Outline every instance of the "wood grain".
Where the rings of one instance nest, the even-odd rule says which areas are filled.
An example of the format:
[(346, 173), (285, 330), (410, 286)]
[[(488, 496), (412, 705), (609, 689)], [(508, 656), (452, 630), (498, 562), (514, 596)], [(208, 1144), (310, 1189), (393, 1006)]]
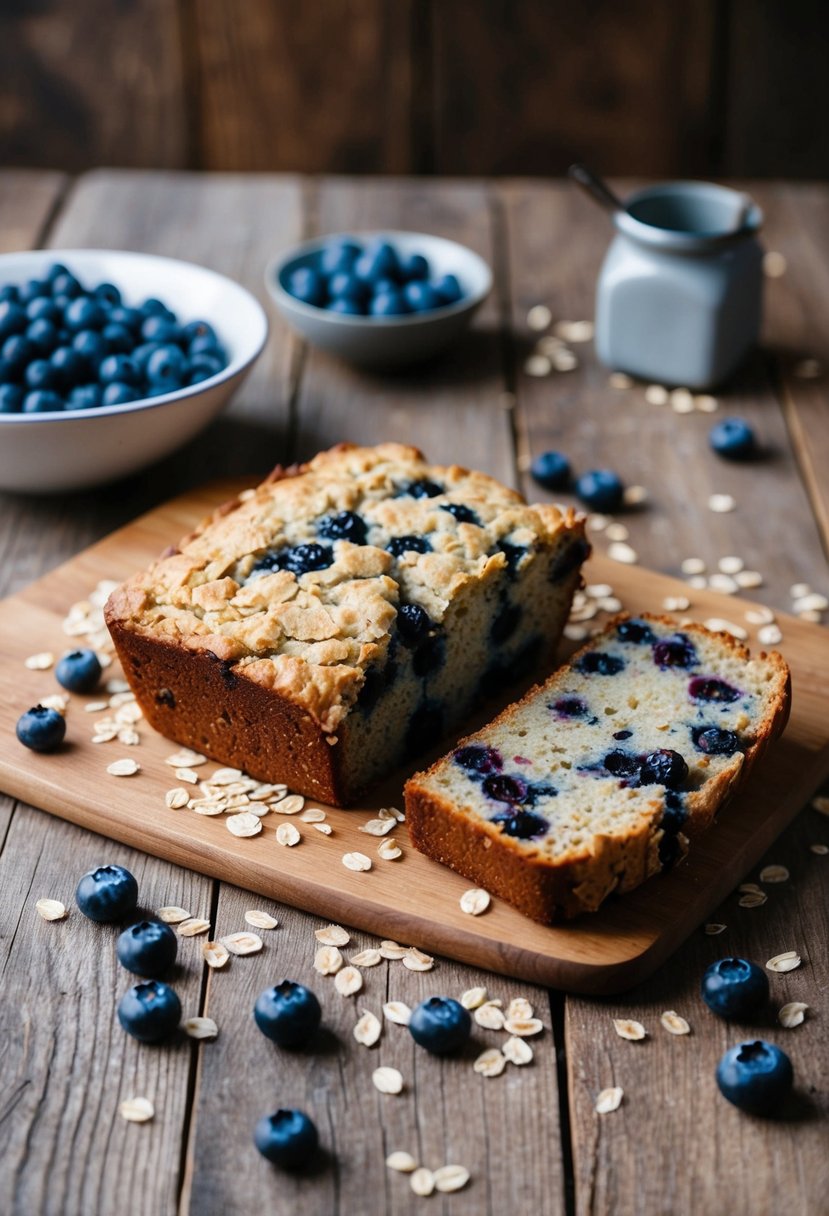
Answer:
[(37, 170), (8, 170), (0, 174), (0, 253), (11, 252), (29, 248), (39, 240), (66, 187), (67, 180), (63, 174)]

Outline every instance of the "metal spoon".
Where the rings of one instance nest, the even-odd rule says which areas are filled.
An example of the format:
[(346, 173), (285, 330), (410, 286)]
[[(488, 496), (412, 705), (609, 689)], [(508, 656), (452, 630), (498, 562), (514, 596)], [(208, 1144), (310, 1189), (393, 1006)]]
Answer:
[(596, 202), (605, 209), (612, 213), (626, 210), (622, 201), (610, 188), (606, 182), (582, 164), (577, 162), (571, 165), (568, 171), (568, 176), (578, 185)]

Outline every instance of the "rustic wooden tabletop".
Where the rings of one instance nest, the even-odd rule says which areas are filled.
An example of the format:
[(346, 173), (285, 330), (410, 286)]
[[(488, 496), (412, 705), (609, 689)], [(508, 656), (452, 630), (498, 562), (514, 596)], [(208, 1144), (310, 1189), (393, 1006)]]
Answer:
[[(430, 1210), (448, 1213), (720, 1213), (730, 1216), (825, 1212), (829, 1187), (829, 957), (828, 857), (809, 848), (829, 842), (829, 819), (808, 807), (767, 855), (791, 873), (760, 908), (741, 908), (735, 894), (717, 912), (721, 936), (695, 935), (651, 981), (615, 999), (591, 1000), (538, 990), (447, 961), (426, 975), (397, 969), (365, 998), (368, 1007), (483, 986), (503, 1000), (526, 995), (546, 1025), (531, 1065), (490, 1079), (473, 1073), (471, 1061), (492, 1034), (483, 1030), (465, 1059), (441, 1061), (414, 1048), (407, 1034), (387, 1033), (371, 1052), (354, 1041), (352, 1006), (318, 982), (328, 1034), (314, 1055), (271, 1052), (249, 1016), (257, 991), (285, 974), (310, 983), (314, 918), (123, 848), (0, 795), (0, 952), (4, 966), (0, 1007), (0, 1207), (19, 1216), (249, 1213), (367, 1216)], [(10, 594), (99, 537), (172, 494), (213, 477), (256, 473), (343, 440), (413, 440), (435, 460), (478, 466), (533, 495), (528, 457), (551, 446), (566, 451), (577, 468), (609, 466), (649, 491), (648, 506), (621, 518), (642, 563), (675, 574), (689, 555), (716, 571), (719, 558), (736, 555), (764, 578), (751, 596), (788, 611), (794, 582), (828, 591), (824, 548), (829, 542), (829, 382), (807, 358), (829, 365), (825, 319), (829, 295), (829, 188), (775, 184), (754, 190), (766, 214), (766, 246), (785, 258), (785, 273), (768, 279), (765, 348), (719, 403), (719, 414), (738, 413), (754, 423), (769, 453), (761, 465), (727, 465), (707, 450), (711, 415), (649, 403), (642, 387), (615, 387), (586, 344), (575, 345), (578, 367), (537, 378), (525, 366), (538, 336), (527, 327), (528, 308), (546, 303), (556, 320), (591, 317), (594, 280), (608, 235), (603, 218), (561, 183), (318, 179), (100, 171), (71, 181), (58, 174), (10, 171), (0, 176), (0, 249), (86, 246), (128, 248), (178, 256), (223, 270), (264, 298), (262, 268), (273, 253), (314, 232), (381, 226), (428, 230), (464, 241), (494, 266), (496, 289), (462, 348), (419, 374), (369, 378), (297, 344), (274, 316), (269, 347), (232, 407), (199, 439), (152, 470), (111, 487), (60, 498), (4, 496), (0, 510), (0, 588)], [(217, 1041), (148, 1049), (125, 1037), (114, 1010), (125, 981), (110, 950), (114, 933), (73, 914), (61, 933), (34, 913), (35, 899), (72, 889), (74, 877), (104, 860), (124, 863), (137, 875), (146, 905), (180, 904), (211, 920), (214, 937), (240, 926), (246, 908), (265, 907), (280, 918), (277, 977), (254, 958), (224, 974), (182, 969), (177, 981), (186, 1014), (208, 1013), (221, 1028)], [(713, 1070), (724, 1049), (748, 1034), (769, 1036), (791, 1053), (798, 1095), (781, 1119), (759, 1120), (741, 1114), (717, 1095)], [(789, 948), (804, 958), (798, 971), (772, 976), (773, 1008), (759, 1026), (732, 1026), (713, 1018), (697, 995), (704, 966), (730, 952), (761, 962)], [(255, 1118), (281, 1104), (305, 1107), (316, 1119), (326, 1151), (320, 1172), (296, 1180), (267, 1166), (250, 1144)], [(422, 1200), (383, 1161), (399, 1148), (431, 1167), (457, 1161), (472, 1173), (466, 1190)], [(398, 1066), (410, 1084), (399, 1098), (376, 1093), (369, 1076), (378, 1063)], [(141, 1127), (118, 1118), (119, 1102), (136, 1094), (153, 1098), (156, 1118)], [(802, 1026), (783, 1030), (774, 1011), (793, 999), (810, 1006)], [(645, 1042), (628, 1043), (614, 1033), (613, 1018), (638, 1018), (649, 1031)], [(675, 1038), (660, 1027), (660, 1013), (671, 1008), (689, 1019), (692, 1035)], [(593, 1112), (599, 1090), (621, 1085), (624, 1103), (610, 1115)], [(732, 493), (738, 509), (717, 515), (706, 508), (710, 493)]]

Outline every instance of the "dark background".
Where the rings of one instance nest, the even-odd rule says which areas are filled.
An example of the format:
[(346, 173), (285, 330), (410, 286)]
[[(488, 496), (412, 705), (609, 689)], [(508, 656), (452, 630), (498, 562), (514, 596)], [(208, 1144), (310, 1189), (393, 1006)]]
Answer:
[(97, 165), (354, 173), (559, 174), (577, 156), (612, 174), (828, 177), (829, 2), (821, 0), (0, 0), (0, 163), (79, 170)]

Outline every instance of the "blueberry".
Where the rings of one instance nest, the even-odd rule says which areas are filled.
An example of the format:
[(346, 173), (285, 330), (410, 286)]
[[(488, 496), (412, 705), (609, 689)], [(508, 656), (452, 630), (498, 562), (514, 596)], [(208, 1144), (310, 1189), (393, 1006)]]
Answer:
[(58, 381), (63, 388), (71, 388), (78, 384), (84, 377), (86, 373), (86, 361), (82, 355), (71, 347), (62, 346), (51, 352), (50, 361), (58, 377)]
[(406, 646), (411, 648), (419, 644), (435, 626), (428, 614), (420, 605), (409, 603), (400, 606), (397, 618), (397, 627), (401, 642)]
[(64, 325), (71, 331), (78, 332), (89, 330), (98, 331), (107, 322), (106, 314), (100, 303), (88, 296), (82, 296), (73, 300), (64, 311)]
[(706, 969), (701, 986), (701, 994), (705, 1002), (713, 1012), (726, 1019), (745, 1019), (759, 1009), (769, 999), (769, 984), (765, 972), (755, 964), (740, 958), (728, 957), (715, 962)]
[(421, 254), (413, 253), (398, 255), (399, 272), (402, 279), (407, 282), (424, 280), (428, 278), (430, 270), (428, 260)]
[(458, 523), (465, 523), (480, 526), (480, 520), (476, 512), (464, 504), (449, 503), (447, 504), (441, 504), (441, 509), (444, 510), (454, 517)]
[(312, 1120), (302, 1111), (290, 1109), (279, 1109), (274, 1114), (262, 1117), (257, 1123), (254, 1132), (254, 1143), (259, 1152), (268, 1160), (284, 1169), (299, 1170), (305, 1168), (318, 1150), (318, 1132)]
[(13, 335), (23, 333), (29, 323), (26, 311), (17, 301), (5, 300), (0, 303), (0, 343)]
[(108, 325), (115, 325), (122, 326), (132, 333), (139, 331), (144, 318), (140, 311), (137, 309), (121, 305), (111, 308), (108, 314)]
[(20, 379), (30, 361), (37, 356), (37, 350), (26, 336), (19, 334), (15, 334), (4, 341), (1, 352), (4, 365), (4, 379)]
[(732, 460), (746, 460), (756, 455), (757, 449), (756, 439), (753, 430), (743, 419), (732, 417), (724, 419), (713, 426), (709, 433), (709, 441), (712, 448), (719, 455)]
[(99, 303), (108, 309), (121, 305), (121, 294), (118, 288), (113, 284), (104, 282), (95, 287), (92, 294)]
[(146, 317), (153, 315), (157, 315), (162, 316), (171, 321), (175, 321), (176, 317), (161, 300), (153, 297), (148, 297), (142, 304), (139, 311)]
[(53, 751), (62, 743), (66, 732), (65, 718), (55, 710), (37, 704), (20, 716), (16, 725), (16, 734), (20, 743), (31, 750), (41, 752)]
[(217, 358), (206, 355), (200, 355), (184, 366), (183, 373), (185, 381), (188, 385), (198, 384), (220, 373), (223, 369), (223, 363)]
[(653, 652), (654, 661), (658, 667), (665, 669), (669, 667), (677, 667), (688, 669), (698, 664), (698, 656), (695, 648), (689, 639), (684, 634), (676, 634), (674, 637), (660, 640), (655, 644)]
[(391, 538), (387, 546), (387, 551), (395, 557), (401, 557), (408, 552), (413, 552), (423, 554), (431, 551), (431, 544), (425, 536), (419, 535), (407, 535)]
[(619, 509), (623, 502), (624, 487), (622, 481), (615, 472), (605, 469), (591, 470), (578, 478), (575, 484), (576, 493), (591, 510), (610, 513)]
[(221, 359), (223, 366), (227, 361), (227, 355), (223, 348), (217, 342), (213, 333), (198, 335), (189, 342), (188, 349), (188, 354), (191, 359), (201, 355), (208, 355)]
[(526, 801), (526, 805), (531, 806), (535, 806), (539, 801), (555, 797), (559, 794), (557, 788), (549, 784), (543, 783), (533, 783), (529, 785)]
[(549, 707), (554, 710), (559, 717), (564, 718), (577, 718), (586, 716), (588, 712), (588, 707), (586, 702), (582, 698), (575, 696), (566, 696), (555, 701), (553, 705)]
[(630, 786), (635, 787), (640, 784), (641, 774), (641, 762), (639, 758), (620, 749), (614, 749), (605, 756), (602, 763), (605, 770)]
[(519, 839), (531, 839), (545, 834), (549, 827), (549, 823), (544, 817), (529, 811), (520, 811), (515, 813), (500, 814), (494, 817), (493, 822), (500, 824), (503, 834)]
[(171, 928), (162, 922), (145, 920), (131, 926), (121, 933), (116, 944), (116, 951), (119, 962), (127, 970), (142, 977), (153, 978), (165, 974), (175, 963), (177, 952), (177, 937)]
[(291, 295), (302, 302), (313, 306), (320, 307), (324, 304), (327, 294), (324, 280), (318, 272), (309, 267), (300, 267), (291, 272), (288, 279), (288, 290)]
[(151, 385), (166, 385), (165, 391), (173, 391), (181, 386), (182, 378), (185, 366), (185, 358), (179, 348), (167, 342), (153, 351), (146, 363), (146, 377)]
[(502, 540), (499, 545), (500, 551), (504, 553), (506, 560), (506, 566), (508, 575), (512, 580), (516, 577), (520, 563), (526, 555), (528, 551), (526, 547), (514, 544), (508, 541)]
[(131, 351), (135, 343), (135, 338), (131, 330), (124, 325), (117, 323), (108, 323), (101, 332), (107, 349), (111, 354), (125, 354)]
[(36, 413), (59, 412), (63, 410), (64, 406), (63, 399), (55, 392), (48, 390), (36, 390), (30, 392), (24, 397), (22, 409), (24, 413)]
[(96, 653), (91, 649), (77, 649), (63, 654), (56, 667), (55, 674), (58, 683), (69, 691), (82, 694), (91, 692), (99, 681), (102, 669)]
[(361, 302), (365, 300), (368, 293), (365, 282), (350, 271), (342, 271), (331, 275), (328, 284), (328, 294), (332, 300), (341, 299), (347, 299)]
[(50, 354), (59, 343), (59, 331), (55, 323), (46, 318), (40, 318), (31, 322), (26, 331), (26, 336), (41, 354)]
[(329, 243), (321, 252), (319, 258), (319, 267), (323, 274), (331, 276), (352, 270), (357, 260), (363, 252), (361, 246), (351, 241)]
[(633, 732), (627, 729), (623, 729), (613, 733), (613, 739), (617, 741), (624, 741), (632, 737)]
[(80, 911), (91, 920), (100, 923), (114, 922), (122, 919), (134, 911), (138, 900), (138, 884), (133, 875), (121, 865), (105, 865), (87, 873), (80, 879), (76, 891), (76, 902)]
[(695, 747), (707, 755), (731, 755), (741, 749), (738, 735), (734, 731), (714, 726), (697, 726), (692, 728), (692, 737)]
[(454, 762), (468, 772), (477, 775), (484, 775), (500, 771), (503, 766), (503, 760), (497, 749), (484, 745), (471, 744), (460, 748), (453, 753)]
[(562, 581), (580, 567), (583, 561), (589, 556), (590, 546), (587, 541), (582, 538), (578, 538), (567, 545), (556, 557), (550, 566), (549, 581), (555, 583)]
[(407, 483), (398, 490), (395, 497), (411, 497), (415, 499), (433, 498), (439, 496), (445, 492), (443, 487), (437, 483), (426, 478), (422, 478)]
[(528, 790), (527, 784), (523, 779), (503, 774), (486, 777), (482, 785), (483, 792), (492, 800), (512, 804), (519, 804), (525, 801)]
[(364, 305), (359, 299), (342, 297), (334, 300), (328, 306), (328, 311), (344, 315), (353, 315), (364, 316), (366, 312)]
[(531, 475), (536, 482), (548, 489), (553, 490), (565, 488), (569, 484), (571, 472), (569, 462), (563, 454), (553, 450), (542, 453), (533, 460), (531, 467)]
[(101, 384), (120, 383), (131, 385), (136, 385), (140, 378), (140, 370), (133, 360), (122, 354), (111, 354), (102, 360), (98, 369), (98, 377)]
[(446, 645), (445, 638), (439, 633), (425, 639), (416, 649), (412, 661), (413, 674), (419, 678), (424, 678), (444, 664), (446, 656)]
[(622, 658), (602, 652), (591, 652), (584, 653), (577, 662), (576, 666), (579, 671), (585, 674), (598, 674), (610, 676), (620, 673), (625, 667), (625, 663)]
[(48, 282), (53, 284), (56, 279), (61, 276), (67, 275), (70, 273), (64, 265), (59, 263), (53, 263), (48, 267), (46, 277)]
[(50, 295), (51, 285), (43, 280), (32, 279), (19, 288), (19, 298), (21, 303), (25, 305), (37, 298)]
[(373, 296), (369, 304), (369, 314), (378, 317), (386, 317), (404, 315), (410, 311), (407, 303), (402, 293), (389, 291), (378, 293)]
[(446, 274), (432, 281), (431, 285), (441, 301), (443, 305), (448, 305), (453, 304), (461, 300), (463, 296), (463, 292), (457, 277), (453, 274)]
[(429, 282), (422, 282), (418, 280), (407, 282), (403, 289), (403, 297), (408, 308), (412, 312), (428, 312), (444, 306), (444, 302)]
[(58, 387), (60, 377), (49, 360), (43, 359), (34, 359), (27, 367), (24, 374), (24, 384), (30, 390), (52, 389)]
[(641, 766), (641, 781), (643, 785), (660, 784), (671, 790), (680, 789), (687, 777), (689, 771), (687, 763), (679, 753), (670, 749), (659, 749), (645, 756)]
[(131, 352), (130, 356), (143, 373), (146, 374), (146, 366), (149, 359), (154, 352), (162, 348), (161, 343), (149, 342), (143, 342), (133, 348)]
[(117, 1011), (120, 1024), (127, 1033), (143, 1043), (155, 1043), (171, 1035), (179, 1024), (182, 1011), (178, 996), (170, 986), (158, 980), (148, 980), (129, 989), (120, 1000)]
[(415, 756), (437, 743), (443, 732), (443, 712), (439, 705), (428, 703), (419, 707), (411, 717), (406, 736), (406, 749), (408, 755)]
[(492, 621), (489, 633), (490, 640), (496, 645), (501, 645), (514, 633), (520, 622), (522, 615), (522, 609), (520, 605), (514, 604), (505, 604)]
[(76, 387), (72, 389), (65, 403), (65, 410), (83, 410), (101, 407), (103, 401), (102, 388), (95, 383)]
[(456, 999), (436, 996), (426, 999), (416, 1006), (412, 1012), (408, 1023), (410, 1032), (415, 1041), (431, 1053), (441, 1055), (457, 1051), (467, 1042), (471, 1029), (471, 1020), (469, 1012)]
[[(141, 398), (145, 395), (137, 386), (118, 381), (114, 381), (103, 386), (101, 400), (102, 406), (113, 406), (127, 404)], [(168, 386), (162, 386), (161, 392), (172, 391)]]
[(64, 270), (58, 274), (51, 280), (52, 293), (54, 298), (65, 297), (71, 300), (82, 296), (83, 289), (80, 283), (70, 272)]
[(286, 570), (297, 576), (313, 571), (327, 568), (333, 563), (333, 552), (330, 546), (310, 542), (288, 547), (265, 555), (253, 567), (253, 572), (264, 571)]
[(90, 369), (95, 370), (100, 362), (107, 355), (107, 346), (102, 334), (89, 329), (81, 331), (74, 335), (71, 341), (72, 348), (85, 358)]
[(61, 309), (55, 304), (54, 300), (48, 297), (37, 297), (26, 305), (25, 312), (30, 321), (34, 321), (40, 319), (44, 319), (56, 324), (61, 318)]
[(620, 623), (617, 629), (617, 635), (621, 641), (634, 644), (653, 644), (657, 641), (656, 636), (648, 625), (638, 620), (627, 620)]
[(400, 269), (398, 260), (395, 250), (388, 242), (380, 241), (373, 241), (354, 263), (354, 271), (361, 278), (370, 283), (376, 283), (382, 279), (390, 279), (396, 282), (400, 280)]
[(728, 1050), (721, 1059), (716, 1069), (716, 1080), (721, 1093), (727, 1100), (740, 1109), (755, 1115), (767, 1115), (779, 1111), (793, 1086), (793, 1069), (789, 1057), (777, 1046), (761, 1040), (742, 1043)]
[(254, 1008), (254, 1018), (257, 1026), (264, 1035), (282, 1047), (294, 1048), (303, 1045), (314, 1035), (321, 1021), (321, 1008), (316, 996), (312, 991), (300, 984), (289, 980), (284, 981), (262, 992), (257, 999)]
[(16, 413), (21, 411), (24, 395), (23, 389), (16, 385), (5, 383), (0, 384), (0, 413)]
[(162, 314), (153, 313), (145, 318), (141, 326), (141, 337), (146, 342), (175, 343), (181, 336), (179, 325)]
[(742, 696), (741, 692), (725, 681), (714, 677), (694, 677), (689, 684), (689, 694), (692, 700), (699, 701), (725, 703), (732, 703)]
[(357, 513), (350, 511), (343, 511), (325, 516), (317, 524), (317, 535), (329, 540), (344, 540), (360, 545), (367, 543), (367, 525), (364, 519)]

